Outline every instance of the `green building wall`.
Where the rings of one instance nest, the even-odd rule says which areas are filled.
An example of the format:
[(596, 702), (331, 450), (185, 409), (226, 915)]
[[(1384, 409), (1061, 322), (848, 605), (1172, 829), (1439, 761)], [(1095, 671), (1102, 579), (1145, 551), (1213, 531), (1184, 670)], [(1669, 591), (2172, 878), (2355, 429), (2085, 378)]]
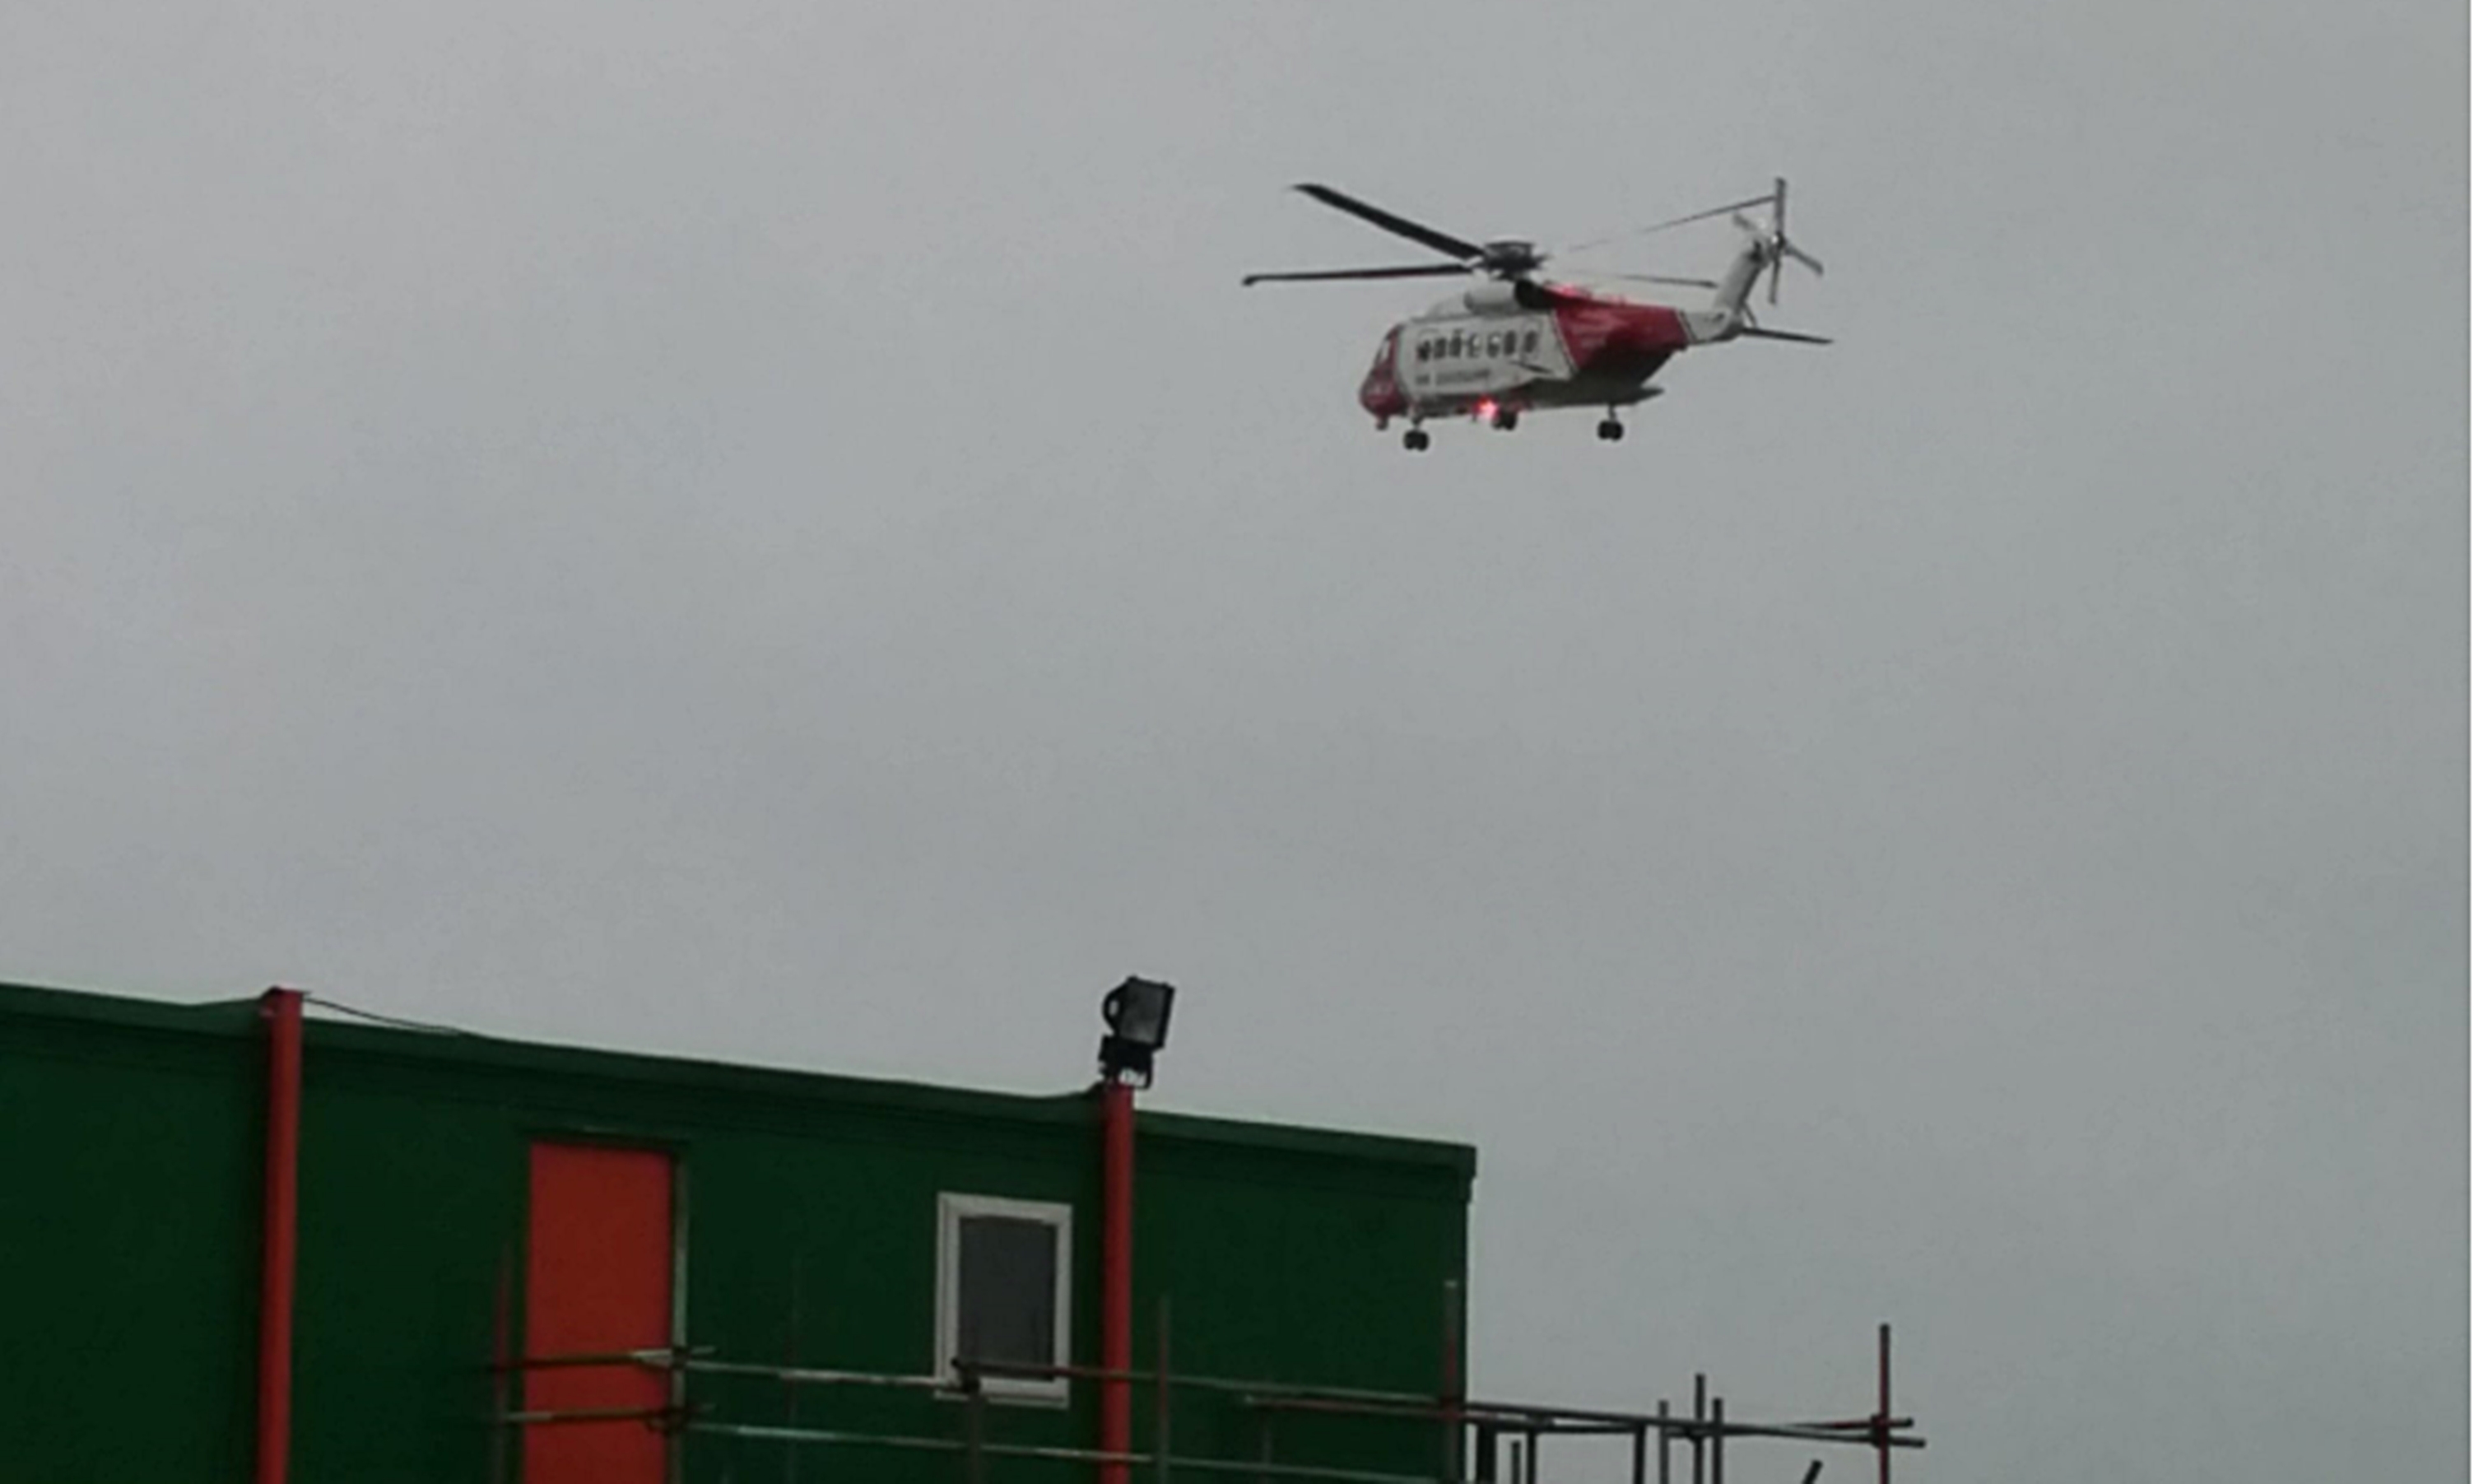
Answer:
[(0, 1435), (8, 1439), (2, 1476), (52, 1482), (246, 1478), (251, 1460), (261, 1171), (262, 1086), (252, 1006), (168, 1010), (114, 1003), (106, 1016), (83, 997), (0, 991), (0, 1281), (13, 1324), (0, 1347)]
[[(313, 1021), (307, 1028), (302, 1126), (292, 1478), (303, 1483), (512, 1480), (514, 1454), (489, 1419), (514, 1397), (493, 1366), (503, 1317), (521, 1314), (527, 1148), (538, 1138), (595, 1139), (671, 1150), (678, 1161), (687, 1339), (728, 1359), (920, 1375), (932, 1368), (938, 1193), (956, 1192), (1061, 1203), (1075, 1208), (1072, 1343), (1078, 1362), (1098, 1362), (1099, 1167), (1094, 1111), (1088, 1096), (1019, 1097)], [(0, 1269), (27, 1324), (0, 1352), (0, 1415), (12, 1441), (12, 1475), (64, 1483), (247, 1478), (253, 1432), (265, 1048), (254, 1003), (187, 1008), (0, 985)], [(1149, 1366), (1163, 1297), (1179, 1373), (1432, 1393), (1444, 1377), (1445, 1284), (1466, 1281), (1466, 1214), (1475, 1156), (1467, 1147), (1144, 1112), (1137, 1119), (1136, 1356)], [(958, 1406), (922, 1395), (693, 1375), (688, 1399), (715, 1420), (878, 1434), (959, 1437)], [(961, 1477), (953, 1456), (690, 1434), (682, 1444), (686, 1484), (860, 1477), (894, 1484)], [(1279, 1458), (1431, 1474), (1443, 1445), (1425, 1424), (1288, 1417), (1274, 1426)], [(1254, 1418), (1226, 1397), (1183, 1392), (1173, 1416), (1176, 1453), (1251, 1457), (1261, 1444)], [(1095, 1431), (1090, 1386), (1062, 1407), (990, 1405), (990, 1440), (1090, 1447)], [(1009, 1460), (990, 1468), (995, 1480), (1089, 1479), (1089, 1467)], [(1152, 1399), (1138, 1395), (1136, 1448), (1148, 1447)]]

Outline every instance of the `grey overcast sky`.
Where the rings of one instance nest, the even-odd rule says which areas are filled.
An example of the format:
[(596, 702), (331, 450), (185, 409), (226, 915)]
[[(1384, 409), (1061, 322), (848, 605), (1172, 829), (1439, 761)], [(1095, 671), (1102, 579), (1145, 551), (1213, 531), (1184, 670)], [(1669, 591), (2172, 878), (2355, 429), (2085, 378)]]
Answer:
[[(1936, 1439), (1912, 1481), (2446, 1479), (2467, 1470), (2467, 12), (2447, 0), (1610, 5), (984, 5), (497, 0), (352, 7), (15, 0), (0, 36), (0, 977), (193, 1000), (296, 983), (371, 1008), (526, 1036), (1041, 1091), (1087, 1079), (1099, 992), (1132, 971), (1185, 986), (1158, 1106), (1474, 1141), (1477, 1381), (1490, 1391), (1638, 1404), (1711, 1372), (1736, 1413), (1861, 1408), (1876, 1319), (1902, 1326), (1901, 1390)], [(1771, 323), (1840, 340), (1687, 353), (1618, 447), (1571, 413), (1505, 435), (1451, 426), (1417, 459), (1357, 413), (1352, 390), (1384, 327), (1436, 296), (1422, 283), (1239, 290), (1245, 270), (1402, 260), (1401, 246), (1284, 189), (1324, 180), (1465, 234), (1579, 240), (1758, 190), (1782, 172), (1825, 280), (1792, 277)], [(1589, 255), (1600, 267), (1708, 273), (1731, 246), (1722, 223)], [(1754, 1479), (1802, 1470), (1794, 1450), (1742, 1457)]]

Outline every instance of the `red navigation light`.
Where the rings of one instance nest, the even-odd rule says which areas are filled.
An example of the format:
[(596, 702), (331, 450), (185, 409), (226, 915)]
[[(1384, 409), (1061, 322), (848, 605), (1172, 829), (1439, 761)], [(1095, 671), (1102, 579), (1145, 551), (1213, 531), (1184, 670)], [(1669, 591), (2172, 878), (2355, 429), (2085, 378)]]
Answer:
[(1497, 406), (1492, 399), (1485, 399), (1476, 403), (1475, 414), (1478, 418), (1490, 420), (1496, 414)]

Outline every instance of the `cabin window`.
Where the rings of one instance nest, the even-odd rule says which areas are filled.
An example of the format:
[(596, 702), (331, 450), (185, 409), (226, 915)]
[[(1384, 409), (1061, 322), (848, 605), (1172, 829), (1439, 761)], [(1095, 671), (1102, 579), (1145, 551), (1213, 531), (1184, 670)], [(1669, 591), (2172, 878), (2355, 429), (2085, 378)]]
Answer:
[(1450, 340), (1451, 349), (1449, 353), (1453, 357), (1457, 358), (1463, 355), (1465, 347), (1463, 332), (1454, 332)]
[[(955, 1357), (1039, 1366), (1067, 1364), (1070, 1356), (1072, 1208), (1065, 1204), (948, 1193), (938, 1197), (935, 1372), (946, 1375)], [(1062, 1403), (1069, 1398), (1066, 1379), (989, 1375), (983, 1385), (990, 1399)]]
[(1530, 329), (1523, 334), (1523, 353), (1533, 353), (1537, 351), (1540, 341), (1539, 331), (1535, 329)]

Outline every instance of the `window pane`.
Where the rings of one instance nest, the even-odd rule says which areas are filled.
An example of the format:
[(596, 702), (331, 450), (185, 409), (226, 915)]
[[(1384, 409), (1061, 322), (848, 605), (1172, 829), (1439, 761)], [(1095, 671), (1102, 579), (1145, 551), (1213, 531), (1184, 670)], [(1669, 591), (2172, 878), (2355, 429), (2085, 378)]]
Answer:
[(1055, 1327), (1056, 1229), (1045, 1222), (1013, 1217), (976, 1216), (959, 1221), (958, 1348), (964, 1358), (1040, 1364), (1053, 1364)]

